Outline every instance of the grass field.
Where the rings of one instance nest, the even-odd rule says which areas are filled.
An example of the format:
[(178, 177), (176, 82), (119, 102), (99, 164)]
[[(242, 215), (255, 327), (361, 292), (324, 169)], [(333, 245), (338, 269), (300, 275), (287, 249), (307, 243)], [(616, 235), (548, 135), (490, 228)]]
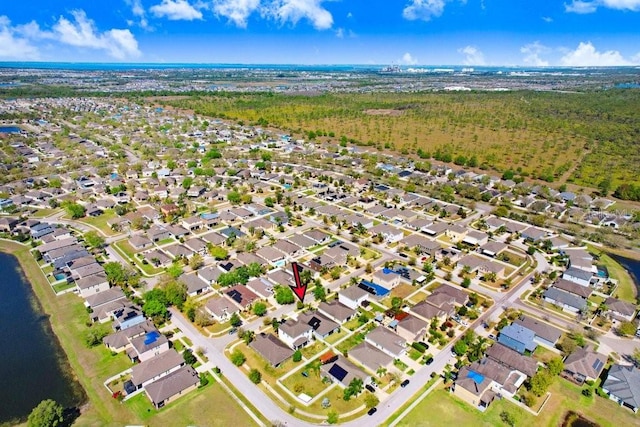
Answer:
[(582, 414), (588, 419), (597, 422), (601, 427), (614, 426), (631, 426), (640, 424), (639, 416), (609, 400), (595, 396), (588, 398), (581, 394), (580, 388), (558, 377), (550, 388), (552, 395), (539, 416), (535, 416), (513, 404), (503, 399), (494, 401), (489, 408), (483, 413), (451, 395), (441, 385), (428, 396), (406, 417), (400, 421), (399, 426), (439, 426), (454, 425), (458, 427), (495, 426), (505, 425), (500, 418), (500, 412), (505, 411), (511, 413), (514, 417), (516, 426), (559, 426), (569, 409)]
[(616, 261), (610, 256), (596, 248), (592, 246), (588, 246), (588, 249), (591, 253), (599, 256), (599, 264), (603, 265), (607, 268), (610, 277), (619, 281), (615, 296), (622, 300), (635, 303), (637, 291), (632, 278), (625, 268)]
[[(374, 146), (382, 150), (393, 150), (406, 154), (415, 154), (419, 147), (423, 153), (451, 162), (459, 156), (469, 159), (475, 156), (475, 164), (482, 168), (500, 171), (508, 169), (519, 170), (532, 177), (559, 182), (568, 181), (594, 187), (602, 180), (610, 176), (614, 187), (623, 182), (640, 183), (640, 153), (635, 145), (637, 139), (635, 132), (640, 126), (640, 117), (637, 113), (640, 102), (640, 92), (611, 90), (588, 93), (555, 93), (526, 91), (453, 93), (416, 93), (326, 94), (314, 97), (271, 94), (226, 94), (165, 101), (173, 106), (193, 110), (199, 114), (253, 123), (261, 119), (298, 137), (337, 141), (343, 138), (351, 143)], [(395, 114), (371, 114), (371, 110), (390, 110)]]

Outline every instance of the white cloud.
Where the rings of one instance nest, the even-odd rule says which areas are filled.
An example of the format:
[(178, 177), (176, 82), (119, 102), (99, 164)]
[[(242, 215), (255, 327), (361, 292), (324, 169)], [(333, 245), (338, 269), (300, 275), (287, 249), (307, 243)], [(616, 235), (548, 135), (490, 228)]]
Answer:
[(257, 10), (260, 4), (260, 0), (213, 0), (213, 10), (216, 15), (225, 17), (239, 27), (246, 28), (248, 17), (256, 10)]
[(4, 59), (23, 60), (34, 60), (39, 59), (40, 55), (37, 47), (33, 46), (28, 39), (23, 36), (20, 36), (20, 33), (16, 27), (12, 27), (9, 18), (6, 16), (0, 16), (0, 58)]
[(599, 7), (617, 10), (640, 11), (640, 0), (593, 0), (589, 1), (579, 0), (572, 0), (569, 4), (565, 3), (565, 11), (571, 13), (585, 14), (594, 13)]
[(408, 20), (419, 20), (428, 21), (434, 18), (436, 18), (442, 15), (447, 0), (410, 0), (410, 2), (403, 10), (403, 17)]
[(407, 65), (414, 65), (418, 64), (418, 59), (413, 57), (409, 52), (408, 52), (404, 54), (402, 58), (402, 62)]
[(549, 23), (553, 22), (553, 18), (552, 17), (544, 16), (540, 18), (544, 21), (544, 22)]
[(189, 21), (202, 19), (203, 16), (201, 12), (185, 0), (163, 0), (160, 4), (152, 6), (149, 10), (157, 17), (165, 17), (170, 20), (184, 20)]
[[(138, 25), (144, 29), (150, 29), (150, 27), (147, 19), (145, 10), (140, 0), (125, 0), (126, 4), (131, 7), (131, 11), (133, 15), (139, 19)], [(130, 25), (136, 24), (134, 21), (130, 21)]]
[(353, 16), (352, 12), (348, 12), (346, 17), (348, 18), (352, 18)]
[(344, 38), (344, 32), (343, 28), (339, 28), (335, 31), (336, 37), (340, 38)]
[(333, 18), (330, 12), (321, 6), (323, 0), (274, 0), (271, 4), (265, 7), (265, 14), (274, 18), (283, 24), (289, 21), (294, 25), (302, 18), (309, 20), (316, 29), (323, 30), (331, 28), (333, 24)]
[(473, 46), (467, 46), (458, 50), (458, 52), (465, 55), (465, 59), (463, 62), (464, 65), (486, 65), (484, 54), (480, 50)]
[(52, 33), (42, 32), (41, 37), (46, 38), (53, 38), (62, 43), (77, 47), (89, 48), (107, 51), (113, 58), (122, 59), (141, 56), (136, 39), (128, 29), (113, 29), (100, 33), (97, 30), (93, 21), (87, 17), (84, 11), (81, 10), (71, 11), (74, 21), (73, 23), (64, 17), (60, 17), (58, 21), (52, 28)]
[(544, 67), (549, 65), (548, 61), (544, 60), (539, 56), (542, 54), (547, 53), (551, 50), (549, 48), (541, 44), (537, 40), (520, 48), (520, 52), (525, 55), (523, 59), (524, 64), (528, 65)]
[(625, 59), (619, 51), (611, 50), (603, 52), (598, 52), (594, 45), (590, 42), (581, 42), (576, 49), (567, 53), (560, 59), (561, 65), (566, 66), (621, 66), (632, 65), (635, 58), (632, 60)]

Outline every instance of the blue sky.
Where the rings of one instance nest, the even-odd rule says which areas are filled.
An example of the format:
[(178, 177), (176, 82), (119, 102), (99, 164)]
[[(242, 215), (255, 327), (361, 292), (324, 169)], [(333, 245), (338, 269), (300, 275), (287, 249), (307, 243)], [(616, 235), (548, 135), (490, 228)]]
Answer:
[(587, 66), (640, 65), (640, 0), (91, 0), (47, 0), (5, 1), (0, 12), (0, 61), (139, 62), (262, 63), (309, 64), (394, 64), (412, 66), (448, 64), (454, 65)]

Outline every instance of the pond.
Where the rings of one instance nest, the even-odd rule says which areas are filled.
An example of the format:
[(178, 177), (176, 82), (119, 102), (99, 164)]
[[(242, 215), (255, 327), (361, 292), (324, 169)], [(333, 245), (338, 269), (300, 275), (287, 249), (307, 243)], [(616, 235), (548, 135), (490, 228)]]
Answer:
[(585, 418), (581, 415), (573, 411), (569, 411), (565, 416), (564, 420), (561, 427), (598, 427), (600, 425)]
[(638, 291), (637, 293), (640, 297), (640, 261), (633, 259), (620, 256), (612, 254), (609, 254), (613, 259), (619, 263), (628, 271), (632, 278)]
[(39, 304), (15, 257), (0, 252), (0, 324), (2, 328), (0, 339), (0, 385), (0, 426), (4, 423), (11, 424), (25, 420), (33, 408), (44, 399), (53, 399), (67, 408), (78, 406), (85, 401), (84, 392), (79, 384), (74, 380), (65, 354), (52, 331), (47, 316), (43, 314)]

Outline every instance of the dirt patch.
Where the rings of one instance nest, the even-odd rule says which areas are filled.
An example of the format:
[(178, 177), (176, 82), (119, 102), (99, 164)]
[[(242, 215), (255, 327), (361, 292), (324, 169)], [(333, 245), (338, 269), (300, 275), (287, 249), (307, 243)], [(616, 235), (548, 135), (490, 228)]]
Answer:
[(403, 111), (395, 109), (367, 109), (369, 110), (364, 110), (363, 112), (368, 115), (383, 116), (393, 116), (393, 117), (402, 115)]
[(580, 414), (570, 411), (565, 415), (564, 421), (563, 419), (562, 427), (601, 427), (596, 423), (587, 419)]

